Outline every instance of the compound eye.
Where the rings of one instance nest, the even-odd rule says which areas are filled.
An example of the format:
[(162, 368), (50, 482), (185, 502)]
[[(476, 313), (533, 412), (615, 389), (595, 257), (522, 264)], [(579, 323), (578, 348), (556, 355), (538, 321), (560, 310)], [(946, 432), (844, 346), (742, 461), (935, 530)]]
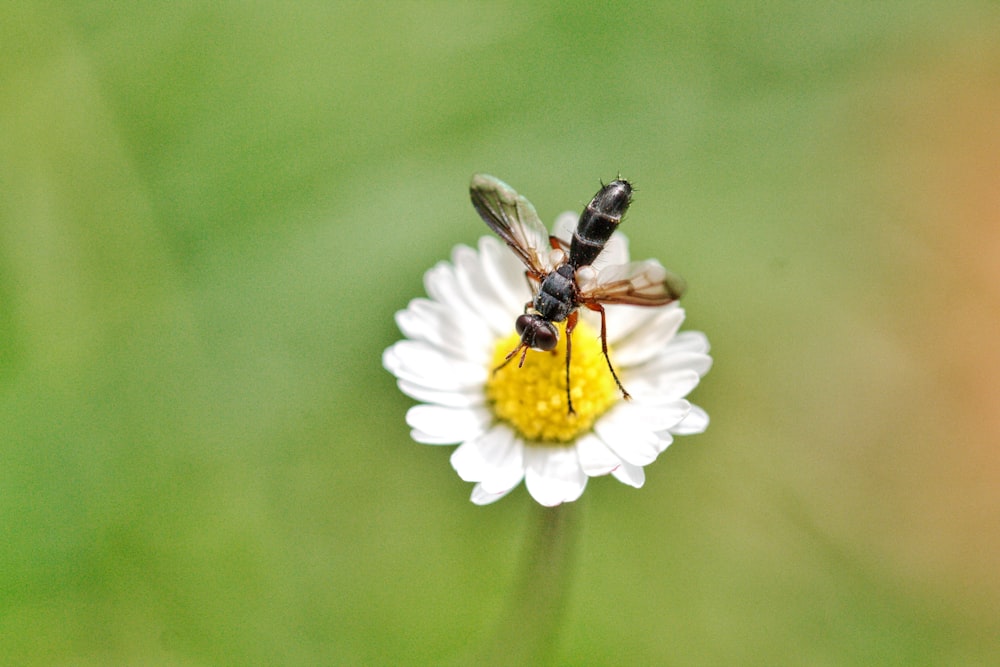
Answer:
[(552, 350), (556, 347), (558, 340), (558, 332), (554, 326), (548, 322), (540, 322), (534, 333), (534, 339), (532, 347), (544, 351), (548, 351)]
[(523, 335), (524, 331), (529, 327), (533, 318), (527, 314), (522, 314), (516, 319), (515, 323), (515, 327), (516, 331), (519, 336)]

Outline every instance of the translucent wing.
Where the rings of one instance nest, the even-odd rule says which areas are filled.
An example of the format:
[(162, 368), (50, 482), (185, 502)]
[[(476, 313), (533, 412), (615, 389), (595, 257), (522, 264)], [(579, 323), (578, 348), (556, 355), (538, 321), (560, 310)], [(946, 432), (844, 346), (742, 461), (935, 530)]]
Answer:
[(549, 271), (542, 257), (547, 257), (549, 245), (547, 231), (539, 219), (536, 210), (530, 202), (501, 180), (485, 174), (475, 174), (470, 185), (470, 194), (473, 206), (486, 223), (514, 252), (537, 279)]
[(580, 300), (584, 302), (598, 302), (604, 304), (624, 304), (644, 306), (662, 306), (681, 298), (686, 285), (682, 279), (666, 270), (658, 261), (650, 259), (607, 267), (598, 273), (595, 279), (581, 285)]

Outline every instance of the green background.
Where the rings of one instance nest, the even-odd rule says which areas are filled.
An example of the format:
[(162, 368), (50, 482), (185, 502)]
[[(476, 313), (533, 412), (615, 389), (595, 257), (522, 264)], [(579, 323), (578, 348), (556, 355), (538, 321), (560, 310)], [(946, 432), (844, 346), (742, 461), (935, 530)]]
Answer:
[(533, 505), (522, 488), (492, 507), (476, 508), (446, 460), (451, 450), (413, 444), (403, 419), (410, 402), (381, 367), (380, 352), (399, 337), (391, 315), (421, 293), (423, 271), (487, 232), (467, 201), (472, 172), (493, 172), (530, 197), (545, 220), (584, 204), (603, 180), (623, 174), (639, 186), (626, 226), (636, 257), (654, 256), (688, 280), (687, 323), (711, 339), (715, 366), (693, 397), (713, 418), (705, 435), (680, 438), (648, 471), (643, 490), (597, 478), (574, 508), (579, 532), (567, 608), (551, 651), (560, 664), (777, 665), (985, 665), (1000, 662), (1000, 350), (1000, 159), (1000, 9), (995, 2), (832, 3), (20, 3), (4, 6), (0, 40), (0, 665), (280, 665), (434, 663), (485, 645), (512, 594)]

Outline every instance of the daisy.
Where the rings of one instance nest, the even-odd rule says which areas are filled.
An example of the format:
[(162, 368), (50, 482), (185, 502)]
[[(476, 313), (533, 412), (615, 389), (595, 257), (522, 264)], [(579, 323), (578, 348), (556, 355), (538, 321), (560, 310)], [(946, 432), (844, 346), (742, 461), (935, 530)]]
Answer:
[[(684, 399), (711, 367), (708, 339), (700, 332), (677, 333), (685, 314), (676, 302), (660, 307), (606, 305), (608, 355), (632, 400), (624, 400), (601, 350), (600, 315), (582, 308), (572, 340), (569, 393), (575, 411), (568, 411), (565, 359), (565, 323), (559, 324), (559, 342), (553, 351), (528, 350), (522, 367), (503, 361), (520, 340), (512, 325), (533, 296), (522, 262), (498, 238), (482, 237), (476, 249), (461, 245), (454, 247), (450, 262), (440, 262), (423, 276), (428, 298), (416, 298), (394, 316), (405, 338), (384, 350), (383, 366), (396, 377), (400, 390), (421, 403), (409, 409), (406, 417), (413, 439), (422, 444), (457, 445), (450, 462), (462, 480), (475, 483), (470, 500), (482, 506), (502, 498), (524, 481), (529, 494), (541, 505), (553, 506), (579, 499), (589, 478), (609, 474), (623, 483), (638, 488), (645, 482), (644, 468), (672, 443), (673, 436), (704, 432), (709, 420), (705, 411)], [(627, 238), (616, 230), (597, 260), (579, 280), (607, 281), (629, 261)], [(553, 235), (569, 246), (577, 216), (566, 212), (556, 219)], [(559, 262), (557, 250), (547, 268), (551, 269)]]

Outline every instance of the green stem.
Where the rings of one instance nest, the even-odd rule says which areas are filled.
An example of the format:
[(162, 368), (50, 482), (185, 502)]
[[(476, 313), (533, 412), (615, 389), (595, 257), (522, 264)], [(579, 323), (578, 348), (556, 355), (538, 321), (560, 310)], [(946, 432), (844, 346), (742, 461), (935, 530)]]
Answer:
[(558, 632), (563, 625), (565, 608), (569, 592), (579, 512), (576, 502), (548, 508), (532, 503), (532, 519), (522, 556), (521, 571), (513, 589), (509, 606), (498, 627), (487, 664), (547, 664), (554, 657)]

